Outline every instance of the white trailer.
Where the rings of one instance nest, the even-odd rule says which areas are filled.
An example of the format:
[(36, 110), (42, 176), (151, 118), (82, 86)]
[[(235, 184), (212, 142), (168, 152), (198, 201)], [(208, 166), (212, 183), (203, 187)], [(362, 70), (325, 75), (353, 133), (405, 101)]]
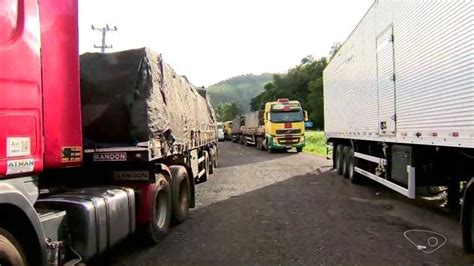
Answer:
[[(453, 208), (459, 207), (461, 192), (459, 187), (464, 187), (464, 194), (462, 214), (464, 247), (468, 251), (473, 251), (474, 189), (471, 185), (474, 174), (474, 1), (409, 1), (379, 0), (374, 2), (363, 18), (329, 63), (324, 72), (324, 91), (325, 129), (328, 142), (334, 146), (333, 159), (335, 169), (356, 184), (364, 178), (370, 178), (410, 198), (416, 198), (416, 186), (448, 186), (448, 201)], [(460, 182), (471, 181), (464, 186), (460, 186)]]

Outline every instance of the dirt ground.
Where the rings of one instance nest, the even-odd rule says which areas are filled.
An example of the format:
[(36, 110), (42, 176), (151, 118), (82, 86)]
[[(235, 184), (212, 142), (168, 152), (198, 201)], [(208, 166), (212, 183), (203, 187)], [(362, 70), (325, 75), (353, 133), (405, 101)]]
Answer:
[[(305, 153), (284, 153), (270, 154), (237, 144), (226, 142), (220, 144), (221, 152), (219, 167), (207, 182), (197, 186), (197, 208), (192, 211), (188, 221), (172, 228), (171, 233), (158, 245), (146, 248), (137, 240), (126, 241), (94, 263), (120, 265), (196, 264), (258, 264), (271, 265), (344, 264), (473, 264), (474, 257), (463, 254), (461, 246), (460, 227), (456, 219), (417, 201), (412, 201), (372, 182), (362, 185), (352, 185), (348, 180), (332, 172), (330, 160)], [(429, 230), (444, 235), (448, 240), (443, 244), (443, 237), (429, 233), (409, 232), (412, 241), (426, 248), (421, 251), (404, 236), (405, 232), (414, 229)]]

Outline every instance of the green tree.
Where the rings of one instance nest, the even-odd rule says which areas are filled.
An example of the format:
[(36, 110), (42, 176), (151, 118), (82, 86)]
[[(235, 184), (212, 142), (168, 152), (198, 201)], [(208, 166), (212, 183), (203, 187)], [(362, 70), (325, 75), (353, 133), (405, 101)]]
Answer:
[(288, 70), (287, 74), (274, 74), (272, 82), (266, 84), (262, 93), (251, 99), (251, 110), (263, 110), (265, 102), (274, 101), (279, 98), (288, 98), (292, 100), (298, 100), (302, 105), (304, 109), (308, 111), (311, 120), (314, 122), (315, 128), (324, 129), (323, 86), (322, 73), (327, 64), (326, 58), (315, 59), (311, 56), (307, 56), (301, 60), (300, 64)]
[(237, 116), (243, 114), (243, 110), (242, 109), (238, 103), (234, 101), (225, 103), (218, 104), (215, 108), (215, 112), (219, 121), (226, 121), (231, 120)]

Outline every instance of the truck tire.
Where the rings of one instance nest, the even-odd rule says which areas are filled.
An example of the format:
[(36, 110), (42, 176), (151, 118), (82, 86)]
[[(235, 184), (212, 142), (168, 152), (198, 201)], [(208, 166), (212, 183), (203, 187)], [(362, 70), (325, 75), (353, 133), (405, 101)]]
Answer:
[(351, 147), (349, 146), (344, 146), (343, 149), (343, 153), (342, 151), (343, 156), (342, 167), (342, 175), (346, 178), (348, 178), (349, 159), (349, 154)]
[(342, 172), (343, 166), (343, 150), (344, 146), (340, 144), (338, 145), (337, 145), (335, 153), (335, 167), (337, 174), (341, 175), (343, 171)]
[(213, 155), (213, 159), (212, 161), (213, 167), (214, 169), (218, 167), (218, 152), (216, 148), (216, 152), (214, 156)]
[(209, 176), (210, 163), (210, 159), (208, 151), (203, 151), (203, 156), (205, 157), (204, 161), (204, 165), (205, 173), (200, 177), (199, 181), (202, 182), (206, 182)]
[[(214, 168), (216, 157), (215, 159), (216, 155), (210, 155), (209, 173), (209, 174), (213, 174), (214, 172)], [(212, 151), (210, 154), (214, 154)]]
[(150, 222), (144, 226), (144, 235), (145, 239), (152, 244), (156, 244), (168, 234), (170, 226), (172, 210), (172, 202), (170, 185), (166, 179), (160, 172), (157, 176), (157, 180), (155, 184), (153, 193), (152, 214), (152, 218)]
[(363, 176), (356, 172), (355, 173), (355, 169), (357, 162), (357, 160), (354, 155), (354, 149), (351, 147), (350, 147), (347, 160), (348, 160), (347, 171), (347, 176), (353, 185), (354, 184), (362, 184), (363, 180)]
[(184, 166), (179, 166), (175, 165), (170, 167), (171, 174), (173, 178), (172, 181), (172, 220), (174, 224), (179, 224), (185, 221), (189, 215), (189, 209), (191, 198), (191, 187), (187, 172)]
[(303, 148), (301, 147), (297, 147), (296, 149), (297, 153), (299, 153), (303, 151)]
[(462, 230), (463, 248), (466, 253), (474, 253), (474, 198), (469, 194), (473, 193), (469, 190), (467, 190), (463, 201), (461, 217)]
[(16, 239), (6, 230), (0, 227), (0, 265), (22, 266), (28, 264), (26, 257), (20, 245)]

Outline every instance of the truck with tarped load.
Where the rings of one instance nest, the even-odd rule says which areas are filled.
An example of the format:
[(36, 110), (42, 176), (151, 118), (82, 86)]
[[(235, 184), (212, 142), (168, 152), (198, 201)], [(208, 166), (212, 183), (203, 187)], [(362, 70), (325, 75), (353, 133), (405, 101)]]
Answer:
[(271, 102), (266, 102), (264, 111), (256, 111), (244, 115), (244, 123), (240, 128), (239, 143), (246, 145), (255, 145), (258, 150), (266, 150), (271, 153), (276, 150), (288, 150), (294, 148), (300, 153), (305, 145), (305, 122), (307, 119), (307, 113), (302, 108), (298, 101), (291, 101), (287, 99), (278, 99), (277, 101)]
[(235, 143), (239, 142), (241, 139), (241, 127), (244, 125), (245, 121), (245, 117), (241, 115), (237, 115), (232, 121), (231, 132), (231, 141)]
[(206, 181), (216, 164), (218, 150), (214, 114), (208, 100), (185, 78), (176, 74), (169, 65), (165, 64), (162, 57), (145, 48), (110, 54), (88, 54), (81, 56), (79, 71), (78, 40), (78, 0), (55, 0), (47, 1), (19, 0), (0, 5), (0, 120), (0, 265), (53, 265), (74, 264), (91, 259), (137, 231), (147, 243), (155, 243), (168, 233), (171, 224), (184, 222), (195, 203), (195, 184)]
[(376, 0), (340, 49), (335, 53), (323, 73), (324, 81), (324, 100), (325, 132), (328, 142), (333, 148), (333, 164), (336, 171), (354, 183), (362, 184), (365, 179), (371, 179), (411, 199), (419, 197), (417, 187), (447, 187), (447, 207), (456, 213), (460, 208), (464, 249), (471, 253), (474, 249), (474, 47), (474, 28), (472, 18), (474, 7), (472, 1), (400, 1)]

